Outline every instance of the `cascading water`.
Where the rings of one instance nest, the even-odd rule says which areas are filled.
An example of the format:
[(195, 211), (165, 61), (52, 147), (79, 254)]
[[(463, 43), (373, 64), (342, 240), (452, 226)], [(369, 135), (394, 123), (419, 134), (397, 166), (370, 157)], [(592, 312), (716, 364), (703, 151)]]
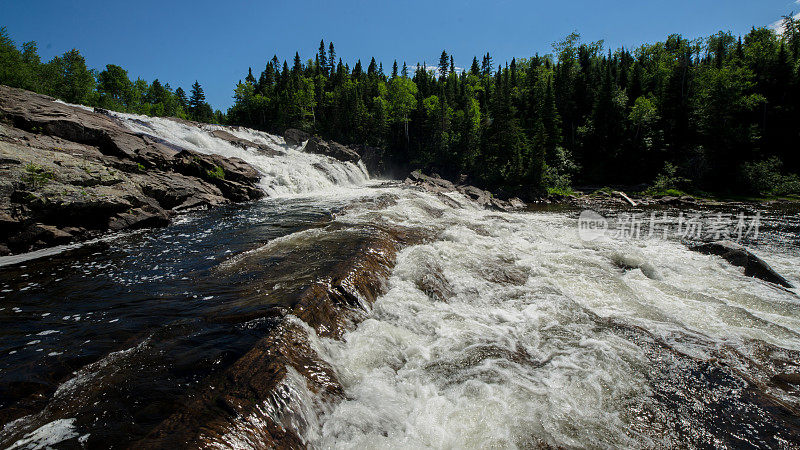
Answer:
[[(242, 158), (263, 173), (264, 201), (189, 214), (168, 228), (120, 237), (112, 247), (93, 247), (0, 270), (0, 319), (4, 325), (0, 350), (0, 445), (12, 448), (44, 448), (55, 445), (138, 446), (175, 436), (176, 442), (235, 448), (264, 446), (263, 434), (297, 433), (296, 444), (319, 448), (727, 447), (797, 447), (800, 437), (800, 391), (788, 375), (800, 372), (800, 301), (796, 293), (749, 277), (719, 258), (691, 252), (679, 241), (656, 239), (583, 241), (577, 233), (577, 211), (505, 213), (485, 211), (458, 194), (435, 195), (399, 186), (372, 185), (364, 167), (287, 147), (281, 138), (255, 131), (113, 113), (129, 127), (185, 149)], [(418, 236), (400, 249), (382, 294), (370, 309), (363, 298), (349, 299), (364, 321), (339, 336), (318, 337), (320, 331), (285, 313), (311, 284), (332, 282), (330, 273), (363, 247), (360, 240), (388, 230)], [(265, 335), (294, 349), (306, 340), (319, 361), (303, 360), (275, 379), (279, 395), (261, 399), (264, 376), (282, 373), (269, 363), (287, 358), (283, 350), (269, 347), (259, 354)], [(796, 242), (773, 242), (760, 255), (794, 283), (800, 283), (800, 256)], [(797, 234), (795, 216), (764, 212), (774, 218), (773, 237)], [(219, 129), (271, 150), (237, 146), (210, 134)], [(327, 366), (341, 385), (319, 390), (311, 381), (327, 380)], [(234, 399), (254, 397), (261, 403), (249, 411)]]
[[(264, 176), (261, 187), (270, 197), (333, 190), (337, 187), (351, 187), (365, 184), (369, 179), (369, 175), (363, 163), (356, 164), (338, 161), (328, 157), (303, 152), (301, 148), (293, 148), (286, 145), (283, 138), (256, 130), (179, 122), (175, 120), (120, 113), (111, 113), (132, 130), (162, 139), (172, 145), (206, 154), (217, 154), (227, 157), (239, 157), (261, 172)], [(238, 146), (210, 134), (216, 130), (224, 131), (237, 137), (266, 147), (277, 153), (267, 155), (255, 148)]]

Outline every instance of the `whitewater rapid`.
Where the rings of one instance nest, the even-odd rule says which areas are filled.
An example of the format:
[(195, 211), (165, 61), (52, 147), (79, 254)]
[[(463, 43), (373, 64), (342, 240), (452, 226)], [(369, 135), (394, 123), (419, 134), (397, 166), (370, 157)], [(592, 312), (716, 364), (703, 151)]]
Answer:
[[(800, 303), (796, 294), (742, 275), (741, 270), (717, 258), (691, 252), (679, 241), (655, 239), (583, 241), (579, 237), (573, 213), (498, 213), (479, 208), (457, 193), (447, 199), (403, 188), (383, 189), (364, 188), (370, 177), (362, 165), (344, 163), (286, 146), (282, 138), (251, 130), (223, 128), (236, 136), (280, 151), (274, 158), (212, 137), (209, 132), (222, 127), (205, 125), (200, 128), (170, 120), (118, 114), (129, 127), (196, 151), (240, 157), (265, 174), (261, 186), (271, 196), (292, 195), (374, 197), (391, 193), (397, 202), (378, 209), (358, 202), (334, 220), (346, 223), (365, 223), (422, 230), (432, 238), (401, 251), (387, 284), (387, 293), (376, 302), (368, 318), (340, 340), (316, 338), (309, 327), (317, 352), (335, 369), (347, 398), (333, 405), (313, 406), (310, 391), (296, 398), (305, 418), (304, 441), (316, 448), (510, 448), (548, 446), (585, 447), (668, 447), (687, 442), (675, 423), (688, 422), (702, 443), (705, 424), (690, 417), (694, 413), (709, 414), (713, 404), (688, 407), (663, 402), (668, 395), (684, 394), (681, 383), (703, 382), (684, 378), (694, 365), (717, 361), (745, 370), (752, 380), (764, 382), (775, 370), (755, 371), (743, 367), (755, 364), (772, 365), (784, 350), (790, 359), (800, 351)], [(797, 252), (773, 252), (762, 256), (796, 285), (800, 280)], [(766, 392), (796, 407), (797, 397), (770, 386)], [(669, 348), (669, 356), (653, 351), (653, 345)], [(764, 357), (765, 344), (779, 354)], [(295, 392), (305, 390), (297, 376)], [(702, 389), (715, 390), (713, 382)]]
[[(671, 429), (671, 422), (690, 419), (654, 398), (657, 381), (659, 370), (670, 371), (667, 361), (658, 362), (630, 333), (666, 346), (692, 363), (725, 358), (724, 348), (757, 360), (761, 342), (788, 351), (800, 351), (800, 302), (796, 295), (747, 276), (720, 259), (691, 252), (681, 242), (662, 240), (619, 241), (606, 238), (590, 242), (579, 240), (575, 218), (562, 214), (498, 213), (470, 207), (455, 210), (429, 194), (400, 192), (398, 203), (382, 211), (354, 212), (341, 220), (379, 221), (430, 230), (434, 240), (402, 250), (388, 284), (388, 293), (376, 302), (370, 316), (341, 340), (317, 339), (318, 350), (335, 369), (346, 391), (346, 399), (325, 412), (319, 426), (308, 431), (308, 442), (319, 448), (505, 448), (555, 446), (599, 448), (676, 446), (685, 440)], [(800, 260), (796, 254), (764, 256), (797, 285)], [(667, 373), (665, 384), (702, 382)], [(774, 388), (769, 392), (796, 406), (798, 399)], [(731, 365), (741, 365), (741, 361), (728, 358)]]
[[(245, 161), (259, 171), (263, 176), (260, 186), (269, 197), (300, 195), (318, 192), (340, 193), (350, 188), (366, 184), (370, 177), (363, 163), (342, 162), (326, 156), (302, 152), (304, 144), (295, 147), (287, 145), (283, 138), (263, 132), (246, 128), (184, 122), (166, 118), (141, 116), (133, 114), (109, 112), (133, 131), (162, 139), (175, 146), (206, 154), (216, 154), (228, 157), (237, 157)], [(278, 154), (266, 154), (253, 147), (242, 147), (214, 136), (210, 133), (217, 130), (227, 132), (239, 138), (264, 146)]]
[[(121, 245), (121, 254), (107, 261), (100, 250), (74, 266), (86, 273), (72, 281), (73, 290), (88, 290), (72, 298), (84, 312), (65, 315), (40, 333), (39, 323), (71, 305), (51, 301), (50, 287), (26, 286), (43, 299), (43, 306), (20, 296), (13, 314), (32, 314), (29, 343), (14, 351), (70, 355), (67, 346), (112, 327), (161, 330), (167, 338), (133, 337), (119, 351), (102, 348), (103, 358), (76, 371), (53, 393), (54, 404), (98, 414), (50, 420), (51, 408), (6, 424), (0, 435), (21, 434), (11, 448), (43, 448), (68, 441), (80, 445), (113, 421), (90, 424), (128, 405), (131, 398), (175, 381), (154, 373), (169, 352), (176, 358), (204, 351), (213, 355), (221, 351), (203, 332), (227, 347), (239, 333), (270, 333), (268, 317), (232, 325), (222, 322), (211, 326), (194, 316), (205, 307), (241, 307), (246, 311), (272, 308), (269, 292), (281, 289), (276, 280), (259, 280), (257, 294), (225, 280), (253, 281), (237, 277), (243, 258), (257, 261), (249, 276), (283, 263), (298, 270), (287, 275), (301, 277), (327, 233), (347, 234), (368, 227), (410, 230), (424, 239), (400, 250), (382, 296), (372, 305), (359, 299), (365, 319), (338, 339), (318, 337), (313, 328), (301, 323), (315, 352), (334, 371), (344, 395), (331, 402), (310, 391), (306, 376), (290, 367), (281, 385), (287, 400), (277, 406), (266, 402), (215, 441), (220, 447), (245, 448), (258, 445), (252, 428), (265, 427), (264, 416), (294, 432), (310, 448), (619, 448), (734, 446), (798, 447), (793, 421), (774, 412), (772, 398), (795, 411), (800, 407), (800, 392), (771, 381), (776, 374), (800, 371), (800, 300), (796, 293), (750, 277), (718, 257), (694, 253), (678, 240), (602, 238), (587, 242), (578, 234), (578, 211), (505, 213), (482, 209), (458, 193), (434, 194), (395, 184), (377, 186), (362, 164), (345, 163), (287, 145), (282, 138), (258, 131), (118, 113), (111, 113), (133, 130), (194, 151), (241, 158), (261, 172), (266, 199), (229, 211), (207, 211), (209, 218), (187, 216), (142, 242)], [(757, 253), (794, 284), (800, 286), (800, 255), (796, 247), (778, 245)], [(219, 129), (272, 150), (269, 154), (212, 136)], [(196, 340), (174, 350), (168, 336), (185, 326)], [(104, 397), (139, 381), (145, 387), (130, 396)], [(281, 259), (296, 249), (307, 250), (295, 259)], [(95, 317), (103, 318), (96, 327), (79, 328)]]

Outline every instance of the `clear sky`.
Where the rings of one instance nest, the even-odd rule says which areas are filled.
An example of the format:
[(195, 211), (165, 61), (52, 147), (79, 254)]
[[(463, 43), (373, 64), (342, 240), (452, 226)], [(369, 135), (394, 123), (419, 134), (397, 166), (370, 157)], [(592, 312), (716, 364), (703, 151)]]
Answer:
[(228, 109), (235, 83), (246, 76), (248, 66), (252, 66), (256, 77), (273, 54), (290, 61), (298, 50), (304, 61), (315, 55), (320, 40), (333, 41), (338, 55), (351, 65), (360, 57), (365, 65), (373, 55), (389, 73), (394, 57), (412, 66), (417, 62), (435, 63), (443, 48), (454, 55), (456, 66), (468, 67), (473, 56), (491, 52), (495, 62), (550, 52), (552, 43), (577, 30), (585, 41), (605, 40), (607, 47), (634, 46), (663, 39), (674, 32), (691, 38), (706, 36), (722, 29), (743, 35), (753, 26), (768, 26), (785, 14), (800, 11), (800, 0), (599, 0), (398, 1), (388, 2), (356, 0), (279, 2), (275, 1), (199, 0), (188, 1), (0, 0), (0, 26), (6, 26), (16, 43), (37, 40), (43, 61), (76, 47), (94, 69), (111, 63), (123, 66), (133, 80), (138, 76), (151, 81), (155, 78), (186, 89), (197, 79), (202, 85), (213, 108)]

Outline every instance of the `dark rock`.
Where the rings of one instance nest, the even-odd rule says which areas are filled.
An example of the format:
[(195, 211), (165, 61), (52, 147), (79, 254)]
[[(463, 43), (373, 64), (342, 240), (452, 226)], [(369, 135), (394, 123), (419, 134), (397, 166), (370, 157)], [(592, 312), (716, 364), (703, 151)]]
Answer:
[(219, 139), (221, 139), (243, 148), (249, 148), (256, 149), (260, 153), (267, 156), (276, 156), (280, 154), (279, 152), (269, 146), (257, 143), (246, 139), (240, 138), (224, 130), (213, 130), (211, 135)]
[(163, 226), (169, 224), (169, 216), (163, 209), (150, 206), (133, 209), (127, 212), (117, 214), (110, 219), (108, 227), (111, 230), (136, 229)]
[(781, 373), (777, 374), (773, 377), (773, 381), (778, 383), (795, 385), (796, 386), (800, 386), (800, 373)]
[(283, 136), (286, 144), (290, 146), (295, 147), (300, 145), (311, 138), (310, 134), (304, 131), (297, 129), (290, 128), (285, 131)]
[(776, 272), (765, 262), (743, 246), (731, 241), (719, 241), (717, 242), (707, 243), (691, 246), (690, 249), (704, 254), (720, 256), (731, 264), (744, 268), (744, 275), (757, 278), (788, 288), (795, 288), (792, 284), (782, 276)]
[(349, 148), (332, 141), (325, 141), (316, 137), (311, 137), (306, 144), (303, 151), (328, 156), (341, 161), (346, 162), (359, 163), (360, 157), (356, 152)]
[(368, 171), (371, 175), (378, 176), (386, 174), (388, 170), (386, 163), (386, 156), (384, 148), (373, 147), (365, 145), (353, 146), (353, 149), (360, 157), (364, 163)]
[[(211, 206), (260, 198), (264, 194), (258, 187), (261, 175), (242, 159), (200, 154), (177, 147), (157, 137), (131, 131), (106, 111), (91, 111), (56, 102), (52, 98), (18, 89), (0, 86), (0, 228), (0, 245), (12, 252), (22, 252), (45, 246), (83, 239), (105, 231), (166, 225), (172, 211)], [(272, 149), (237, 137), (225, 131), (213, 130), (214, 136), (240, 146)]]

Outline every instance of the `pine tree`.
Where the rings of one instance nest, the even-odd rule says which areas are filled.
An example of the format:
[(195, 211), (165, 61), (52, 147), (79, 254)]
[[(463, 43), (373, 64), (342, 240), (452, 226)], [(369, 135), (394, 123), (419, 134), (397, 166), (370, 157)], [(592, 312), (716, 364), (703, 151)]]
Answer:
[(470, 70), (470, 74), (475, 75), (479, 75), (480, 71), (480, 69), (478, 63), (477, 57), (473, 57), (473, 59)]
[(178, 87), (175, 92), (176, 99), (179, 105), (185, 110), (188, 108), (188, 100), (185, 91), (180, 87)]
[(443, 50), (439, 60), (438, 68), (439, 72), (441, 78), (446, 78), (448, 71), (448, 65), (449, 61), (447, 51)]
[(404, 60), (401, 74), (401, 76), (405, 78), (408, 78), (408, 68), (406, 63)]
[(454, 59), (452, 55), (450, 55), (450, 64), (449, 71), (451, 74), (455, 73), (455, 70)]
[[(331, 74), (336, 68), (335, 64), (336, 62), (336, 53), (335, 51), (333, 42), (329, 42), (328, 51), (328, 60), (330, 67)], [(341, 65), (341, 60), (340, 63)]]
[(256, 80), (252, 72), (252, 68), (248, 68), (248, 74), (246, 78), (245, 77), (245, 82), (251, 84), (251, 85), (255, 85), (256, 84)]
[(324, 40), (321, 40), (318, 52), (317, 59), (317, 66), (319, 70), (323, 73), (327, 74), (328, 70), (328, 62), (326, 54), (326, 50)]
[(299, 54), (299, 52), (296, 52), (293, 65), (292, 72), (293, 75), (298, 75), (301, 73), (302, 69), (302, 63)]
[(374, 57), (373, 57), (368, 67), (367, 74), (369, 76), (375, 75), (377, 72), (377, 65)]
[(392, 78), (396, 78), (398, 75), (398, 65), (396, 60), (395, 59), (393, 64), (392, 71)]
[(203, 89), (197, 79), (191, 88), (191, 94), (189, 102), (189, 107), (194, 111), (198, 111), (202, 107), (205, 102), (205, 95)]

